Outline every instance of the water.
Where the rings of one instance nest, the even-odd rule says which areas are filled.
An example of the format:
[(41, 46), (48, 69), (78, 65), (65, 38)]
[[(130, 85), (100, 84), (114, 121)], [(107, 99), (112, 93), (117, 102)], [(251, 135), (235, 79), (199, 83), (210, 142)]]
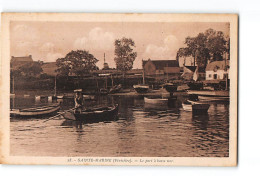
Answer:
[[(229, 153), (229, 104), (211, 103), (207, 114), (197, 116), (192, 114), (192, 112), (185, 112), (181, 107), (181, 101), (185, 98), (179, 95), (177, 103), (170, 107), (166, 106), (152, 106), (144, 103), (143, 97), (131, 96), (103, 96), (94, 101), (87, 101), (86, 106), (105, 105), (115, 103), (119, 103), (119, 112), (117, 120), (114, 121), (84, 124), (77, 122), (69, 121), (62, 118), (48, 120), (44, 119), (29, 119), (25, 120), (11, 119), (11, 141), (10, 154), (17, 156), (72, 156), (115, 157), (119, 156), (124, 157), (228, 157)], [(15, 103), (15, 107), (27, 107), (35, 104), (35, 100), (28, 98), (16, 98)], [(73, 107), (73, 100), (64, 100), (62, 104), (62, 110)], [(37, 102), (41, 104), (45, 102)]]

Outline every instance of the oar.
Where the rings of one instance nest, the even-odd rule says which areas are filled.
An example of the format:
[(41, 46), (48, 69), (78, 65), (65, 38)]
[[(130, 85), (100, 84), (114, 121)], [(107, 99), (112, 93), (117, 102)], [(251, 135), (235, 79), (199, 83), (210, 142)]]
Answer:
[(77, 108), (73, 108), (68, 110), (67, 110), (56, 115), (44, 121), (45, 122), (46, 122), (59, 116), (66, 113), (67, 112), (75, 110)]

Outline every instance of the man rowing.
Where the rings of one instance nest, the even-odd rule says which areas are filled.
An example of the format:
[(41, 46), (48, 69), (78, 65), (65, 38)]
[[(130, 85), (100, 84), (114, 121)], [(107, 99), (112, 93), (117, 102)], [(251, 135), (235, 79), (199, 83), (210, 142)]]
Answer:
[(82, 89), (78, 89), (76, 90), (73, 91), (76, 93), (74, 100), (75, 104), (75, 113), (81, 113), (83, 108), (84, 101), (82, 93)]

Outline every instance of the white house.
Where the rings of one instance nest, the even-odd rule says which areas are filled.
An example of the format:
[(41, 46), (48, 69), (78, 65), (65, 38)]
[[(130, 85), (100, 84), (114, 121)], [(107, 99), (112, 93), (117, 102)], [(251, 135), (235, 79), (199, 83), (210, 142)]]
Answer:
[(206, 68), (206, 80), (222, 80), (227, 78), (227, 75), (229, 80), (229, 60), (225, 61), (225, 60), (223, 61), (215, 61), (208, 64)]

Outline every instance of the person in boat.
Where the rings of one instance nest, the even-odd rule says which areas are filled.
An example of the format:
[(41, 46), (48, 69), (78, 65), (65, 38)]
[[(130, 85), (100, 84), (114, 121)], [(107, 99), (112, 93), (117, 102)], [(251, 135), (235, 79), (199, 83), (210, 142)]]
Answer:
[(82, 89), (78, 89), (73, 91), (76, 93), (75, 96), (74, 100), (75, 102), (75, 113), (81, 113), (83, 108), (84, 102), (83, 96), (82, 93)]

